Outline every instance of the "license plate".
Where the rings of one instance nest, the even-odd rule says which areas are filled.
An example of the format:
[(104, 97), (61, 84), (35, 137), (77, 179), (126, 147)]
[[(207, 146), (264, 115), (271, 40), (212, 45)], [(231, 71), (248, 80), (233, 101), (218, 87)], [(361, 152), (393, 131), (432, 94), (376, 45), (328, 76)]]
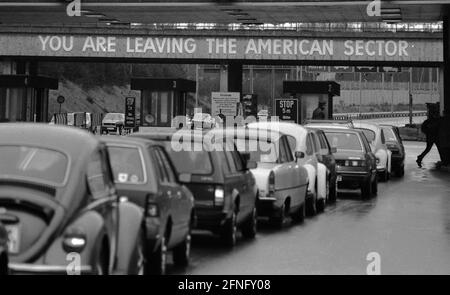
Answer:
[(11, 253), (18, 253), (20, 248), (20, 233), (19, 226), (15, 225), (9, 226), (7, 224), (6, 228), (8, 235), (8, 251)]
[(343, 176), (339, 175), (337, 177), (337, 182), (338, 182), (342, 181), (342, 177)]

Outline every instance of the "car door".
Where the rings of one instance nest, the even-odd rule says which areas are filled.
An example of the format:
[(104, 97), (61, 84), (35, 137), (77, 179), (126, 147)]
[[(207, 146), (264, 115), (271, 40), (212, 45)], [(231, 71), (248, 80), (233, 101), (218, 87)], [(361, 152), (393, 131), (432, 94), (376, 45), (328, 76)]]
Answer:
[(169, 157), (164, 149), (158, 146), (157, 151), (162, 160), (165, 169), (168, 176), (168, 180), (172, 188), (173, 200), (175, 212), (173, 219), (176, 221), (177, 230), (181, 233), (187, 232), (190, 221), (190, 209), (191, 211), (190, 201), (187, 196), (183, 191), (177, 179), (176, 173), (173, 165)]
[(163, 194), (163, 202), (167, 210), (167, 216), (171, 216), (170, 217), (172, 224), (170, 235), (170, 240), (167, 242), (170, 248), (175, 244), (180, 241), (182, 235), (183, 227), (182, 218), (180, 218), (180, 214), (182, 206), (180, 198), (181, 194), (182, 196), (180, 188), (176, 182), (175, 176), (173, 170), (167, 169), (167, 166), (170, 165), (164, 152), (162, 148), (163, 147), (155, 146), (153, 148), (157, 163), (159, 172), (162, 177), (160, 178), (161, 182), (161, 187)]
[(233, 154), (234, 148), (233, 146), (229, 147), (229, 145), (224, 151), (229, 169), (229, 173), (225, 177), (224, 181), (224, 185), (229, 186), (227, 190), (233, 194), (233, 191), (237, 191), (239, 195), (240, 199), (239, 206), (239, 211), (237, 215), (237, 222), (240, 223), (244, 218), (248, 206), (245, 201), (246, 198), (245, 193), (247, 189), (247, 185), (242, 177), (240, 171), (238, 171), (239, 167), (236, 167), (236, 163)]
[[(88, 187), (91, 201), (89, 205), (91, 209), (96, 211), (103, 217), (105, 228), (110, 239), (110, 261), (114, 261), (117, 248), (118, 238), (118, 224), (119, 216), (117, 202), (117, 197), (115, 189), (112, 170), (109, 164), (109, 158), (106, 150), (102, 145), (102, 147), (94, 151), (87, 166), (87, 171), (86, 171)], [(112, 271), (113, 264), (111, 263), (109, 271)]]
[(325, 135), (323, 132), (318, 132), (317, 135), (319, 140), (320, 148), (320, 153), (321, 153), (324, 164), (331, 170), (331, 169), (335, 164), (335, 160), (333, 155), (331, 152), (331, 148)]
[[(298, 188), (301, 184), (301, 179), (298, 166), (293, 155), (293, 153), (290, 147), (289, 141), (287, 136), (283, 135), (280, 139), (279, 144), (279, 162), (283, 164), (282, 168), (285, 172), (284, 178), (285, 178), (285, 187), (290, 189), (294, 188)], [(295, 195), (291, 195), (291, 208), (297, 207), (301, 203), (300, 196)]]
[(233, 158), (236, 170), (237, 176), (238, 174), (241, 181), (241, 189), (240, 193), (241, 197), (241, 206), (244, 216), (248, 216), (252, 213), (256, 200), (254, 189), (255, 181), (250, 171), (246, 167), (246, 163), (239, 152), (237, 150), (235, 146), (233, 145), (234, 150), (231, 151), (232, 158)]

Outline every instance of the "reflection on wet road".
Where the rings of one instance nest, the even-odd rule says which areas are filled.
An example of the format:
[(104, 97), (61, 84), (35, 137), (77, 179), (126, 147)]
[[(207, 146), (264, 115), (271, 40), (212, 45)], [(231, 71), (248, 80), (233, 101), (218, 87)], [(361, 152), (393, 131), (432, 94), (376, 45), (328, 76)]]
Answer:
[(409, 142), (405, 143), (407, 158), (405, 178), (399, 179), (394, 177), (387, 183), (380, 183), (378, 197), (368, 200), (360, 200), (358, 194), (343, 195), (335, 205), (328, 206), (325, 212), (313, 218), (306, 219), (303, 225), (293, 224), (282, 230), (277, 230), (263, 223), (255, 241), (247, 241), (242, 238), (232, 251), (220, 246), (219, 239), (207, 234), (194, 236), (192, 263), (186, 270), (172, 269), (171, 273), (203, 274), (365, 274), (368, 263), (366, 257), (369, 252), (378, 252), (381, 257), (381, 274), (450, 274), (450, 173), (433, 170), (433, 165), (438, 159), (437, 149), (433, 149), (424, 162), (424, 168), (420, 169), (415, 164), (415, 159), (424, 147), (423, 143)]

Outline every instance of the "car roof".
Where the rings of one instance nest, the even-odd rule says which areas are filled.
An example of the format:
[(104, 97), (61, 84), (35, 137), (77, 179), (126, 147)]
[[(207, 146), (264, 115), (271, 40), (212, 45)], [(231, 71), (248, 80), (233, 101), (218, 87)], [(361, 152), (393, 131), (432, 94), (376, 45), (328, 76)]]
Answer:
[(99, 136), (100, 140), (103, 142), (113, 144), (127, 144), (144, 146), (151, 145), (158, 145), (160, 144), (156, 142), (145, 138), (137, 137), (133, 137), (113, 136)]
[(38, 147), (53, 149), (65, 152), (70, 155), (75, 159), (94, 150), (99, 144), (99, 140), (87, 131), (77, 128), (69, 126), (44, 124), (38, 123), (2, 123), (0, 126), (0, 145), (30, 145)]
[(229, 137), (234, 136), (232, 137), (239, 138), (247, 138), (267, 140), (268, 139), (273, 139), (278, 140), (282, 135), (282, 133), (277, 131), (263, 128), (252, 128), (238, 127), (236, 128), (223, 128), (225, 129), (218, 128), (211, 130), (212, 134), (215, 136), (221, 136), (221, 135)]
[(127, 137), (137, 137), (144, 138), (152, 140), (161, 141), (170, 141), (176, 133), (178, 137), (179, 136), (184, 138), (188, 137), (197, 141), (202, 141), (205, 133), (209, 131), (199, 130), (182, 129), (166, 128), (161, 128), (155, 127), (147, 131), (139, 132), (131, 134)]
[(293, 132), (300, 133), (300, 135), (306, 135), (307, 131), (305, 127), (298, 124), (289, 122), (272, 121), (269, 121), (265, 122), (253, 122), (246, 125), (250, 128), (269, 129), (272, 131), (278, 131), (281, 133)]
[(380, 126), (374, 123), (356, 122), (354, 122), (354, 128), (358, 128), (367, 129), (374, 131), (376, 133), (380, 131)]

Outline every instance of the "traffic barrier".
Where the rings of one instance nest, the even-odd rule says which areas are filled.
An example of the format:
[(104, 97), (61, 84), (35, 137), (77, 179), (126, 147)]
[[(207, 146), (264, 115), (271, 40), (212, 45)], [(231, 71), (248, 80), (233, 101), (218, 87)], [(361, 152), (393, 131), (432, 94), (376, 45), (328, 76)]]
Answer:
[[(367, 119), (388, 118), (405, 117), (409, 117), (409, 112), (378, 112), (376, 113), (348, 113), (334, 114), (333, 117), (334, 120), (362, 120)], [(427, 116), (427, 111), (416, 111), (412, 113), (413, 118), (414, 117), (418, 117)]]
[(58, 125), (66, 125), (68, 124), (67, 113), (58, 113), (53, 115), (54, 119), (54, 123)]

